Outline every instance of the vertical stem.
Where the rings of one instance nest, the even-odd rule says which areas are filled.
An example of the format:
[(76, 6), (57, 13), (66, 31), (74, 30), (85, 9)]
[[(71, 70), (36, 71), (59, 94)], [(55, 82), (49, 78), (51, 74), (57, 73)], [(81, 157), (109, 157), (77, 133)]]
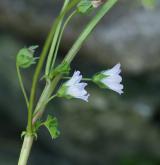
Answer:
[(18, 165), (27, 165), (27, 163), (31, 149), (33, 142), (34, 136), (25, 135), (21, 151), (18, 163)]
[(55, 50), (55, 52), (53, 57), (52, 66), (51, 64), (51, 69), (54, 68), (55, 63), (57, 56), (58, 51), (60, 43), (60, 42), (62, 38), (63, 33), (67, 25), (71, 19), (76, 13), (77, 15), (77, 10), (74, 10), (68, 17), (64, 23), (64, 24), (59, 35), (59, 36)]
[[(52, 60), (53, 56), (56, 46), (60, 31), (62, 23), (64, 16), (63, 14), (63, 16), (59, 21), (57, 25), (56, 29), (52, 42), (51, 46), (47, 60), (46, 68), (45, 73), (45, 74), (47, 77), (49, 73), (51, 68)], [(61, 16), (62, 13), (65, 9), (69, 2), (69, 0), (65, 0), (64, 3), (64, 4), (60, 13)]]

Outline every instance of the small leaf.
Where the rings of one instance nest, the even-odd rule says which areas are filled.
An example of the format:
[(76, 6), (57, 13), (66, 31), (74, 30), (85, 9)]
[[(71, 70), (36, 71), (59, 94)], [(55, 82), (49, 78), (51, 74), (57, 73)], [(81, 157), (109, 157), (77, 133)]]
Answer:
[(39, 118), (39, 121), (38, 119), (34, 125), (34, 132), (38, 132), (37, 131), (40, 127), (41, 125), (42, 127), (42, 122)]
[(49, 115), (48, 115), (47, 119), (44, 123), (44, 124), (48, 130), (52, 138), (52, 139), (56, 139), (60, 134), (60, 133), (57, 127), (58, 127), (58, 123), (57, 118), (53, 117)]

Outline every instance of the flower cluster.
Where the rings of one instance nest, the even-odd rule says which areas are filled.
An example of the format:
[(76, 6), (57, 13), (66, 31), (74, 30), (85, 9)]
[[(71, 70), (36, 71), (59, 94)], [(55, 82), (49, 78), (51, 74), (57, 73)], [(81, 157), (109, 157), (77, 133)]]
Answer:
[[(88, 97), (90, 96), (86, 90), (85, 89), (86, 85), (87, 87), (87, 83), (81, 82), (82, 78), (82, 76), (80, 73), (80, 71), (75, 71), (71, 79), (64, 83), (58, 91), (57, 96), (60, 97), (64, 97), (69, 99), (74, 98), (82, 99), (83, 100), (88, 102)], [(105, 88), (107, 88), (121, 94), (123, 93), (123, 85), (121, 84), (122, 80), (122, 78), (120, 75), (121, 71), (120, 66), (121, 66), (118, 62), (118, 64), (113, 67), (113, 68), (103, 71), (102, 71), (99, 73), (95, 74), (91, 80), (100, 87)]]

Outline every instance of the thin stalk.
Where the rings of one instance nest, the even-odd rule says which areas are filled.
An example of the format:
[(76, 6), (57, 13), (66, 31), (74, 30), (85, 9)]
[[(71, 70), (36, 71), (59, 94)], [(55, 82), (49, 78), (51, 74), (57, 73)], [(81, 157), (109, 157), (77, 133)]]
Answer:
[(27, 165), (27, 163), (30, 153), (34, 138), (35, 137), (31, 136), (25, 135), (22, 147), (20, 154), (19, 161), (18, 160), (18, 165)]
[(115, 4), (118, 0), (107, 0), (105, 3), (98, 12), (95, 16), (89, 23), (80, 35), (79, 37), (72, 47), (67, 54), (64, 60), (64, 62), (68, 63), (70, 64), (81, 47), (82, 45), (89, 35), (93, 30), (97, 24), (103, 17)]
[[(60, 31), (62, 23), (64, 16), (64, 14), (61, 19), (59, 19), (56, 29), (52, 42), (52, 43), (49, 53), (47, 60), (46, 68), (45, 75), (47, 76), (49, 74), (51, 67), (52, 59), (55, 49), (58, 38)], [(69, 2), (69, 0), (65, 0), (64, 4), (60, 13), (60, 15), (61, 15), (63, 11), (64, 11), (67, 6)]]
[[(82, 78), (83, 81), (92, 81), (92, 79), (90, 78)], [(70, 77), (62, 77), (62, 79), (67, 79), (68, 80), (72, 78)]]
[(29, 102), (26, 92), (23, 82), (22, 77), (20, 71), (20, 69), (17, 63), (16, 64), (16, 68), (19, 81), (20, 86), (25, 99), (25, 101), (28, 109), (29, 106)]
[(57, 43), (54, 55), (53, 56), (52, 64), (51, 68), (54, 68), (55, 63), (57, 56), (58, 51), (61, 40), (65, 29), (71, 19), (77, 14), (77, 10), (74, 10), (68, 17), (65, 22), (61, 30)]
[(48, 103), (56, 97), (57, 97), (56, 93), (55, 95), (52, 95), (48, 100), (46, 104)]

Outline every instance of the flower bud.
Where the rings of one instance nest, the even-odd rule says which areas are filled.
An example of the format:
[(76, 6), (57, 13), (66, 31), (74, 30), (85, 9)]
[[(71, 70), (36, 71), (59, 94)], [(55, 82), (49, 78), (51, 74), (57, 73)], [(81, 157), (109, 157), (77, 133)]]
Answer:
[(39, 46), (32, 46), (28, 48), (24, 48), (20, 49), (20, 50), (17, 55), (16, 62), (19, 67), (23, 68), (27, 68), (31, 66), (31, 65), (36, 63), (36, 61), (34, 60), (38, 59), (34, 57), (34, 55), (35, 49)]
[(92, 0), (91, 2), (93, 7), (96, 8), (100, 6), (103, 2), (103, 0)]
[(92, 7), (92, 2), (89, 0), (81, 0), (77, 6), (77, 9), (80, 13), (84, 14), (88, 12), (88, 10), (89, 12)]

